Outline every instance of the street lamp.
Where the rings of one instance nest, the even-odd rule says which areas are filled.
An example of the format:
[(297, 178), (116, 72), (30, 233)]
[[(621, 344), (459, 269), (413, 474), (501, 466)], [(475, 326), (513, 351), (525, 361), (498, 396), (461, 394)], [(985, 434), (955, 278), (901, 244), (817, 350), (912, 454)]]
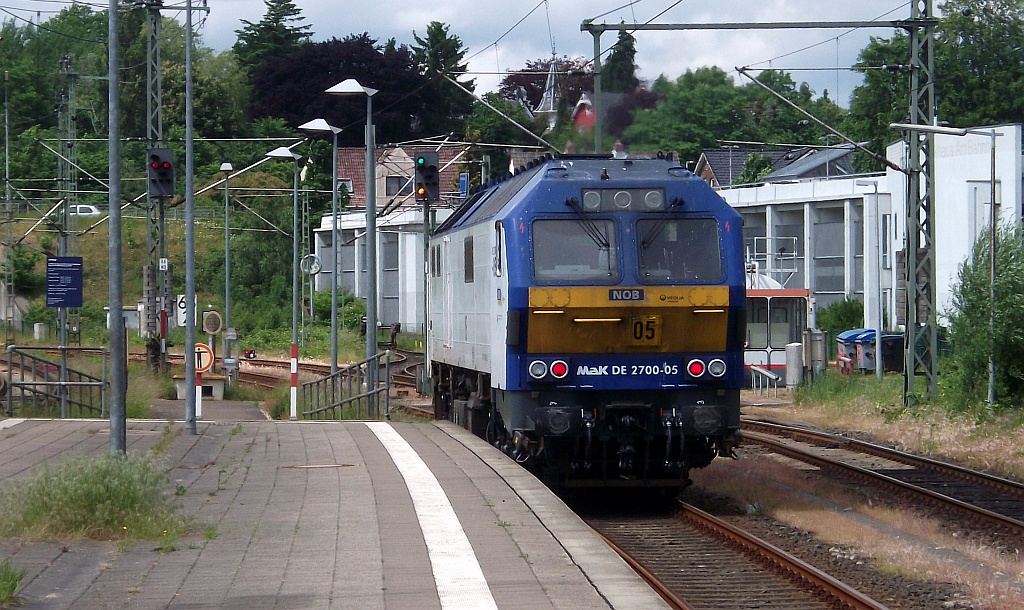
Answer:
[(337, 349), (338, 331), (338, 286), (339, 262), (338, 207), (338, 135), (342, 130), (329, 124), (323, 118), (317, 118), (299, 126), (299, 130), (308, 133), (331, 133), (333, 141), (331, 162), (332, 166), (332, 219), (331, 226), (333, 261), (331, 285), (331, 374), (334, 375), (337, 371), (338, 357)]
[(876, 288), (877, 328), (875, 338), (875, 365), (876, 375), (879, 380), (883, 378), (882, 355), (882, 333), (884, 321), (882, 311), (882, 251), (881, 240), (888, 237), (883, 235), (880, 223), (880, 207), (878, 197), (878, 180), (855, 180), (855, 186), (873, 186), (874, 210), (875, 249), (877, 268), (878, 266)]
[(298, 235), (299, 231), (298, 208), (299, 161), (302, 157), (286, 147), (279, 147), (265, 154), (267, 157), (293, 161), (293, 220), (292, 243), (292, 315), (290, 361), (291, 384), (290, 389), (290, 419), (297, 420), (297, 383), (298, 361), (298, 302), (299, 296), (298, 273)]
[[(227, 363), (231, 357), (231, 344), (226, 331), (231, 328), (230, 315), (231, 310), (230, 291), (230, 269), (229, 218), (229, 177), (234, 168), (230, 162), (223, 162), (220, 167), (220, 171), (224, 173), (224, 216), (225, 274), (225, 307), (223, 339), (224, 347), (224, 362)], [(225, 366), (226, 387), (230, 388), (232, 384), (231, 367)]]
[(367, 110), (365, 140), (366, 146), (366, 257), (367, 261), (366, 298), (367, 325), (366, 342), (368, 404), (371, 409), (375, 404), (375, 397), (377, 370), (376, 363), (377, 349), (377, 298), (376, 255), (375, 166), (375, 149), (372, 116), (372, 97), (378, 90), (364, 86), (354, 79), (347, 79), (326, 90), (330, 95), (366, 95)]
[(996, 137), (1003, 135), (994, 129), (960, 128), (897, 123), (891, 123), (889, 128), (911, 131), (934, 133), (957, 136), (976, 135), (984, 135), (990, 137), (990, 220), (989, 224), (990, 238), (990, 305), (989, 320), (990, 340), (988, 366), (989, 378), (987, 398), (989, 409), (994, 408), (995, 394), (995, 372), (994, 353), (995, 331), (995, 281), (997, 216), (996, 209)]

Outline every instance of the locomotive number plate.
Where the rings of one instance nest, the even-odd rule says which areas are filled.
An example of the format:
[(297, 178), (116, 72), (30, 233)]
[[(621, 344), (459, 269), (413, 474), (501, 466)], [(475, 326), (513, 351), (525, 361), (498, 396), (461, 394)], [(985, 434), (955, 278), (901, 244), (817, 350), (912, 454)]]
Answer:
[(628, 319), (629, 323), (630, 341), (632, 345), (649, 346), (656, 346), (660, 345), (661, 335), (661, 316), (635, 316)]

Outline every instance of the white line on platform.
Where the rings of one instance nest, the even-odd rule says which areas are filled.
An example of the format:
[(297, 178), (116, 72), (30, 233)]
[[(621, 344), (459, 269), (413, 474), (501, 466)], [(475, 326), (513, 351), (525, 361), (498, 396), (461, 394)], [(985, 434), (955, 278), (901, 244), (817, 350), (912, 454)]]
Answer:
[(428, 551), (437, 590), (442, 608), (477, 609), (498, 609), (473, 549), (446, 494), (431, 471), (405, 439), (387, 422), (368, 422), (366, 424), (382, 443), (401, 473), (409, 490)]

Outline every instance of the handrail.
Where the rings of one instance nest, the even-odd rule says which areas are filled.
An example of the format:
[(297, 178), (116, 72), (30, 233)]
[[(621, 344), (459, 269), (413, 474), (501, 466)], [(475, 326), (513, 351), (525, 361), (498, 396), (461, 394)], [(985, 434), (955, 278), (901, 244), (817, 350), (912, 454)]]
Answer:
[(774, 387), (774, 394), (777, 399), (778, 395), (778, 382), (781, 380), (781, 376), (767, 369), (751, 364), (750, 369), (752, 373), (751, 380), (752, 389), (763, 395), (766, 391), (770, 391)]
[[(303, 383), (301, 387), (301, 402), (299, 411), (303, 419), (339, 420), (350, 419), (381, 419), (390, 419), (390, 371), (391, 351), (387, 350), (372, 357), (345, 367), (326, 377)], [(377, 388), (366, 388), (368, 364), (378, 367)]]

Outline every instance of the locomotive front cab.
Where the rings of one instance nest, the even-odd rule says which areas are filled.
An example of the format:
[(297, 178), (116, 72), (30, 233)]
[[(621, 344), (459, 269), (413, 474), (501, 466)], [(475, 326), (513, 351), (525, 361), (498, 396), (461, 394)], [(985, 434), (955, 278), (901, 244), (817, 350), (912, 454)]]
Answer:
[(628, 481), (660, 486), (686, 484), (688, 468), (706, 466), (717, 455), (731, 455), (738, 441), (739, 389), (742, 379), (742, 324), (745, 319), (741, 272), (735, 273), (733, 240), (738, 238), (739, 220), (719, 217), (714, 209), (689, 206), (681, 196), (667, 196), (664, 185), (585, 188), (565, 197), (563, 209), (548, 209), (517, 225), (529, 228), (530, 265), (526, 298), (509, 333), (518, 337), (510, 353), (508, 391), (496, 391), (495, 404), (504, 428), (512, 432), (504, 446), (520, 461), (540, 460), (563, 476), (563, 485), (613, 484)]

